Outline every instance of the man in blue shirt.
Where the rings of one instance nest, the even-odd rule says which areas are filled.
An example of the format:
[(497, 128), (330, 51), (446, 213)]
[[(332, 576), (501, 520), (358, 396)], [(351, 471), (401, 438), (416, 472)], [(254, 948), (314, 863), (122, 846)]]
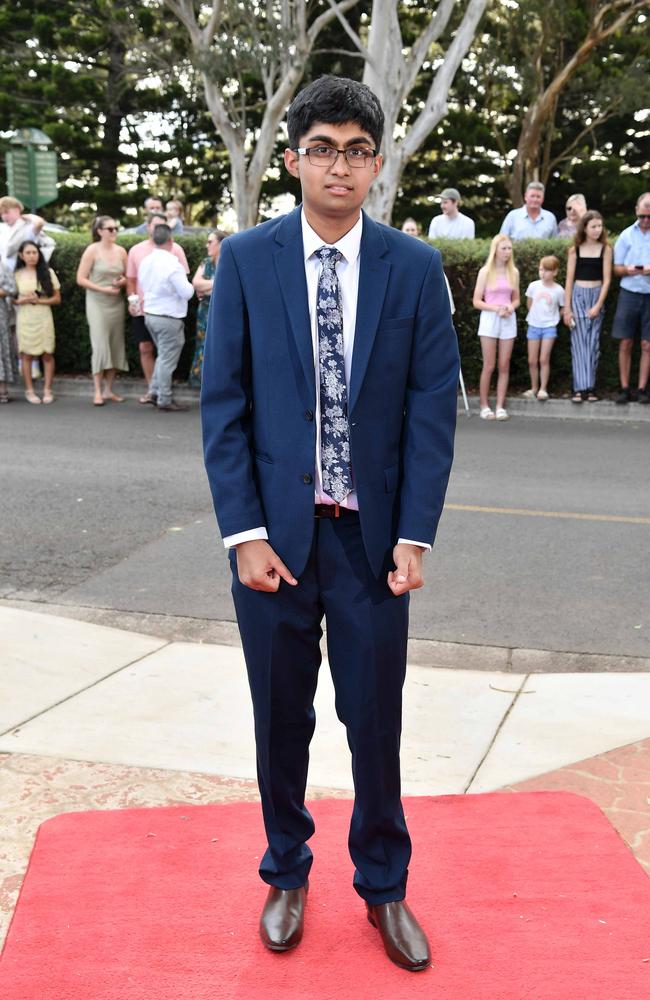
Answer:
[(533, 238), (547, 239), (556, 237), (558, 233), (556, 219), (553, 213), (542, 208), (545, 190), (544, 185), (538, 181), (533, 181), (528, 184), (524, 197), (525, 205), (509, 212), (503, 222), (500, 232), (514, 240)]
[(621, 389), (615, 403), (628, 404), (632, 398), (629, 386), (634, 338), (638, 332), (641, 338), (641, 356), (639, 366), (637, 401), (644, 404), (650, 403), (648, 384), (650, 373), (650, 191), (640, 195), (636, 204), (637, 221), (621, 233), (615, 245), (614, 254), (614, 273), (621, 278), (618, 302), (612, 329), (612, 337), (619, 340), (619, 368)]

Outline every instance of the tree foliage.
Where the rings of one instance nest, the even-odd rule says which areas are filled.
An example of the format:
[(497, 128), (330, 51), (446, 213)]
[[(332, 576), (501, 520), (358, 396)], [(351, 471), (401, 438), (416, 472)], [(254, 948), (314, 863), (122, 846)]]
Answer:
[[(61, 199), (45, 212), (66, 224), (99, 210), (119, 215), (139, 205), (150, 190), (188, 203), (193, 223), (210, 223), (237, 199), (241, 203), (240, 225), (249, 225), (270, 211), (275, 195), (299, 190), (282, 168), (283, 116), (295, 88), (328, 71), (368, 80), (367, 57), (375, 59), (375, 85), (386, 103), (395, 94), (395, 136), (386, 138), (386, 181), (393, 165), (398, 172), (393, 219), (396, 224), (413, 214), (425, 228), (436, 208), (436, 195), (446, 186), (459, 187), (482, 235), (492, 233), (528, 178), (539, 177), (548, 184), (547, 205), (561, 213), (567, 194), (581, 189), (615, 230), (627, 223), (634, 198), (645, 188), (650, 156), (650, 113), (646, 93), (650, 65), (649, 0), (492, 0), (448, 91), (431, 89), (470, 5), (412, 0), (331, 0), (244, 2), (237, 0), (127, 0), (119, 5), (105, 0), (0, 0), (0, 27), (5, 55), (0, 65), (0, 135), (33, 124), (50, 135), (61, 158)], [(521, 140), (528, 113), (575, 56), (600, 16), (604, 28), (626, 11), (626, 25), (604, 36), (555, 92), (525, 157)], [(416, 124), (433, 100), (443, 115), (410, 147)], [(449, 15), (444, 28), (430, 36), (434, 18)], [(371, 35), (380, 11), (388, 28)], [(217, 88), (222, 109), (207, 99)], [(424, 55), (413, 71), (412, 54)]]

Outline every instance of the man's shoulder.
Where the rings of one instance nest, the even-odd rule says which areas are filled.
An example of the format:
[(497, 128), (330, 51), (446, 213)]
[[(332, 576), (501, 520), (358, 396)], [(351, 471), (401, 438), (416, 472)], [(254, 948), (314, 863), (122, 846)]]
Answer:
[(128, 256), (132, 259), (137, 259), (147, 254), (151, 250), (152, 246), (150, 239), (146, 239), (135, 244), (128, 250)]
[(227, 237), (223, 242), (235, 253), (246, 252), (258, 248), (266, 243), (273, 242), (282, 227), (294, 216), (294, 211), (264, 221), (248, 229), (242, 230)]
[(622, 240), (630, 242), (633, 238), (636, 232), (639, 231), (637, 224), (633, 223), (622, 231), (619, 235), (616, 242), (618, 243)]

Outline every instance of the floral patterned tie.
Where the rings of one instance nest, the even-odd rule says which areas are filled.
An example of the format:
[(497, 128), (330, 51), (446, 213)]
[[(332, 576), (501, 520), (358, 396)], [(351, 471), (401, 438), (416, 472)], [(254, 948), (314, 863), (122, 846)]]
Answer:
[(348, 413), (343, 348), (343, 328), (340, 286), (336, 271), (336, 263), (344, 257), (338, 250), (324, 246), (315, 251), (322, 265), (318, 283), (317, 298), (317, 316), (320, 381), (320, 412), (322, 483), (324, 493), (340, 504), (353, 489), (350, 456)]

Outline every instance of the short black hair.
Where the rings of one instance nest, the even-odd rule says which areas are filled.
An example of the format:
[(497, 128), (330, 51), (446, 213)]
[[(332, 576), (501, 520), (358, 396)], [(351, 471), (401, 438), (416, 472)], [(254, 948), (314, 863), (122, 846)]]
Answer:
[(314, 81), (298, 93), (290, 105), (287, 115), (287, 124), (290, 148), (296, 148), (302, 136), (306, 135), (314, 123), (319, 121), (330, 124), (354, 123), (371, 136), (378, 151), (381, 146), (384, 124), (384, 115), (378, 98), (367, 86), (352, 79), (330, 75), (326, 75)]
[(156, 224), (152, 233), (152, 241), (158, 246), (162, 246), (169, 242), (172, 237), (172, 229), (166, 224)]

